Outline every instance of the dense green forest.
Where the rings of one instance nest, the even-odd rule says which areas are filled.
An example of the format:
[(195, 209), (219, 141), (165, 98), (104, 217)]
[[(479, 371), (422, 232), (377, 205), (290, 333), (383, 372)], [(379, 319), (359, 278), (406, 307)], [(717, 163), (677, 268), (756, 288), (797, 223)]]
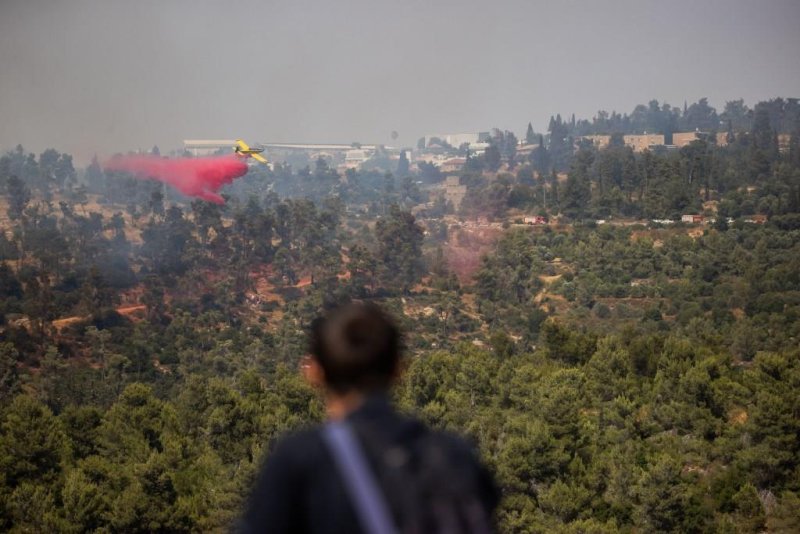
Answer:
[[(104, 171), (99, 161), (76, 171), (71, 156), (49, 149), (37, 156), (19, 147), (0, 156), (0, 466), (0, 529), (21, 532), (220, 531), (236, 520), (269, 444), (284, 432), (321, 420), (322, 402), (297, 374), (308, 324), (324, 308), (353, 299), (374, 299), (393, 313), (406, 333), (406, 372), (397, 390), (398, 404), (436, 426), (462, 432), (475, 441), (504, 493), (498, 519), (501, 532), (796, 532), (800, 530), (800, 120), (797, 99), (776, 99), (749, 107), (730, 101), (720, 115), (703, 100), (680, 109), (652, 102), (626, 115), (600, 113), (593, 121), (552, 119), (548, 136), (528, 132), (537, 149), (520, 159), (513, 134), (496, 131), (485, 154), (469, 156), (459, 176), (468, 191), (458, 211), (442, 194), (443, 173), (426, 164), (411, 172), (406, 161), (389, 172), (377, 165), (340, 174), (322, 159), (307, 168), (257, 168), (224, 190), (225, 206), (188, 199), (155, 182)], [(619, 141), (624, 133), (695, 130), (728, 132), (724, 147), (711, 135), (678, 150), (635, 152)], [(455, 268), (454, 246), (478, 248), (477, 218), (494, 233), (472, 272)], [(594, 132), (613, 135), (604, 150), (569, 139)], [(551, 225), (519, 225), (524, 214), (547, 215)], [(709, 225), (681, 224), (683, 214), (704, 214)]]

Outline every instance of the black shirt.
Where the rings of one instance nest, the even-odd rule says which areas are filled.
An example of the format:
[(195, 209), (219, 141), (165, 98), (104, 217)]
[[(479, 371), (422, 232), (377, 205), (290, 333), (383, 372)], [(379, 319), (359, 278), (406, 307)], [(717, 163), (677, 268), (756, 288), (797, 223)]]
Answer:
[[(269, 456), (259, 476), (245, 514), (239, 526), (243, 532), (338, 534), (355, 534), (362, 531), (340, 475), (318, 427), (300, 432), (280, 440)], [(386, 477), (382, 476), (379, 457), (381, 451), (386, 445), (407, 443), (430, 431), (419, 421), (402, 416), (393, 410), (388, 400), (382, 396), (376, 396), (368, 399), (360, 408), (349, 415), (347, 419), (362, 445), (366, 457), (384, 491), (385, 497), (396, 521), (401, 524), (402, 514), (398, 494), (403, 488), (387, 488)], [(480, 464), (472, 449), (462, 440), (454, 436), (439, 434), (445, 444), (450, 461), (464, 475), (474, 482), (478, 501), (489, 516), (497, 503), (498, 494), (490, 475)]]

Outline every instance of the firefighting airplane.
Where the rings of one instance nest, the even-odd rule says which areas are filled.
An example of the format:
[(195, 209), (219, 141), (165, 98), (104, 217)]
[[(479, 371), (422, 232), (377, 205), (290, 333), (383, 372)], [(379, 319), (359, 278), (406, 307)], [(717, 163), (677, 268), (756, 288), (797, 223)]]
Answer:
[(234, 148), (235, 153), (244, 157), (251, 157), (264, 164), (268, 164), (268, 160), (259, 154), (264, 151), (264, 148), (252, 148), (247, 145), (243, 140), (237, 138)]

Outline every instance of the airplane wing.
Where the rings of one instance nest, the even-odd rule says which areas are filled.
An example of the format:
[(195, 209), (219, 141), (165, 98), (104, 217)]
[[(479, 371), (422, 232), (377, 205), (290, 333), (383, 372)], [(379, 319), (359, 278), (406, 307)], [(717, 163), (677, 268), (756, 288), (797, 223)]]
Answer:
[(238, 146), (242, 149), (249, 152), (250, 148), (243, 140), (239, 139), (236, 142)]
[(258, 161), (259, 161), (265, 164), (269, 164), (268, 163), (267, 159), (266, 159), (259, 154), (255, 153), (251, 153), (250, 156)]

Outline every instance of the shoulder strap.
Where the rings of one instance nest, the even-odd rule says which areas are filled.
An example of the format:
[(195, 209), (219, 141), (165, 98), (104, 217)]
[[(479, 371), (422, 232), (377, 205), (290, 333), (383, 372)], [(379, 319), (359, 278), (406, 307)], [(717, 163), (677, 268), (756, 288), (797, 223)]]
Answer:
[(323, 427), (322, 436), (334, 459), (364, 532), (371, 534), (396, 534), (397, 530), (393, 523), (387, 504), (373, 473), (370, 469), (363, 452), (350, 426), (345, 421), (329, 422)]

